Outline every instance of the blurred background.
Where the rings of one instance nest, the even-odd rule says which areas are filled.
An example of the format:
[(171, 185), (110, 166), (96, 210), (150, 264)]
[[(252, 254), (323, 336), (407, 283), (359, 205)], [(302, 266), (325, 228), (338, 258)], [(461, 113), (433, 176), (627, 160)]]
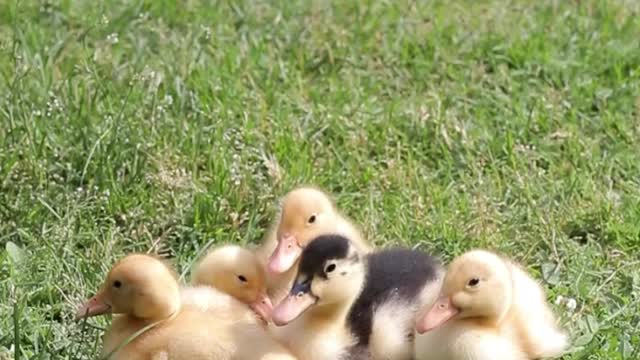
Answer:
[(315, 184), (333, 193), (339, 208), (355, 220), (377, 246), (397, 244), (421, 248), (448, 259), (470, 248), (484, 247), (500, 251), (522, 263), (546, 287), (555, 311), (571, 334), (573, 346), (564, 359), (637, 359), (640, 352), (640, 23), (640, 2), (619, 0), (343, 1), (72, 1), (3, 0), (0, 5), (0, 299), (0, 358), (89, 359), (98, 354), (105, 318), (78, 325), (71, 320), (78, 302), (95, 292), (112, 262), (129, 252), (152, 252), (171, 257), (181, 275), (186, 276), (194, 259), (211, 245), (226, 243), (257, 243), (274, 217), (279, 197), (299, 184)]

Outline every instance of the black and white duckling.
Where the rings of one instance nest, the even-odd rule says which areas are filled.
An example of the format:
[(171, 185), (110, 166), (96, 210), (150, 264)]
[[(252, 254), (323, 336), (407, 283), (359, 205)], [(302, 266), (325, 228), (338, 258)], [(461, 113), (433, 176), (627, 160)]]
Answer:
[(276, 328), (276, 335), (300, 360), (352, 359), (399, 360), (412, 359), (413, 349), (413, 330), (417, 313), (423, 304), (433, 303), (440, 287), (442, 272), (439, 261), (423, 252), (406, 249), (389, 249), (362, 255), (348, 239), (340, 235), (322, 235), (310, 242), (302, 252), (298, 273), (288, 296), (275, 307), (272, 316), (274, 324), (283, 328)]
[(448, 268), (438, 300), (419, 316), (416, 328), (419, 334), (415, 340), (415, 355), (417, 360), (525, 360), (547, 358), (560, 356), (567, 347), (566, 335), (558, 329), (553, 315), (546, 302), (546, 297), (541, 286), (518, 266), (512, 262), (488, 251), (475, 250), (466, 253), (455, 259)]

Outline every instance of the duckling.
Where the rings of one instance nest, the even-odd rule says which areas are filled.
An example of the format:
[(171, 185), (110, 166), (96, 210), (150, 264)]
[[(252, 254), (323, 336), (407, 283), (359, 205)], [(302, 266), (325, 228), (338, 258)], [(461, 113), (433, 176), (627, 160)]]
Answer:
[(273, 309), (272, 320), (277, 327), (274, 334), (302, 360), (348, 359), (403, 360), (412, 358), (413, 350), (412, 337), (415, 317), (420, 306), (434, 301), (439, 288), (442, 271), (438, 262), (427, 254), (406, 249), (390, 249), (363, 255), (359, 253), (356, 246), (342, 235), (322, 235), (310, 242), (303, 250), (297, 276), (288, 296)]
[(270, 297), (277, 301), (281, 300), (287, 293), (295, 276), (298, 261), (303, 250), (311, 240), (321, 235), (328, 234), (340, 234), (350, 239), (359, 252), (368, 252), (371, 248), (363, 238), (358, 228), (339, 212), (330, 198), (325, 192), (313, 187), (300, 187), (288, 193), (282, 200), (280, 216), (267, 235), (262, 245), (257, 251), (258, 256), (266, 267), (268, 272), (268, 288)]
[(547, 304), (544, 292), (539, 284), (513, 263), (487, 251), (474, 250), (460, 256), (451, 263), (445, 277), (439, 298), (436, 303), (419, 316), (416, 327), (418, 334), (415, 343), (415, 355), (418, 360), (521, 360), (555, 357), (561, 355), (567, 345), (566, 335), (556, 327), (554, 318)]
[[(183, 302), (184, 297), (174, 272), (161, 260), (147, 255), (136, 254), (127, 256), (115, 264), (109, 273), (100, 291), (77, 310), (77, 319), (104, 314), (114, 314), (111, 327), (105, 335), (102, 353), (103, 357), (115, 351), (111, 359), (160, 359), (231, 360), (250, 359), (291, 360), (295, 359), (289, 352), (267, 335), (265, 329), (255, 323), (231, 320), (218, 316), (212, 311), (203, 311), (197, 307)], [(218, 295), (237, 301), (230, 296), (217, 292), (213, 288), (201, 287), (201, 292), (208, 292), (212, 296)], [(118, 346), (126, 339), (138, 331), (142, 331), (138, 336), (118, 350)], [(247, 342), (252, 343), (251, 350), (243, 345)], [(246, 312), (252, 312), (245, 305)]]
[(259, 317), (268, 323), (272, 309), (272, 303), (267, 294), (264, 268), (255, 254), (249, 250), (233, 245), (228, 245), (211, 250), (194, 268), (191, 282), (195, 285), (207, 285), (229, 294), (238, 300), (248, 305)]

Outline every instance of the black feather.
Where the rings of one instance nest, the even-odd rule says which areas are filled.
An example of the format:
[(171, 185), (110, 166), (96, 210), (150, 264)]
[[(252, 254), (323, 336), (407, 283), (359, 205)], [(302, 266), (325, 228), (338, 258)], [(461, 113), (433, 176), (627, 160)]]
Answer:
[[(376, 310), (379, 306), (392, 299), (405, 300), (408, 304), (417, 302), (420, 293), (426, 284), (436, 280), (441, 265), (437, 259), (420, 251), (398, 248), (379, 251), (366, 256), (367, 266), (367, 279), (364, 287), (358, 298), (351, 308), (348, 318), (348, 324), (353, 334), (357, 337), (359, 345), (368, 346), (372, 329), (373, 317)], [(411, 336), (413, 329), (407, 329), (407, 336)]]
[(367, 346), (355, 345), (348, 349), (346, 356), (342, 356), (340, 360), (371, 360), (372, 356), (370, 351)]
[(347, 258), (349, 254), (350, 243), (348, 239), (339, 235), (322, 235), (311, 241), (305, 248), (302, 254), (298, 270), (298, 277), (302, 274), (310, 278), (316, 276), (326, 279), (327, 277), (324, 271), (325, 264), (328, 260), (341, 259)]

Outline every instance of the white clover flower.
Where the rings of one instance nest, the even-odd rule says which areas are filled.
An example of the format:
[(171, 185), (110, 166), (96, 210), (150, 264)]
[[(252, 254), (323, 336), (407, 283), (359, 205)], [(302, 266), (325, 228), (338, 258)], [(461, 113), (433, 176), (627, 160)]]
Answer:
[(201, 28), (203, 32), (203, 37), (205, 40), (209, 40), (211, 38), (212, 32), (211, 28), (207, 26), (201, 25)]
[(558, 295), (554, 303), (556, 304), (554, 305), (560, 305), (564, 303), (565, 302), (565, 298), (561, 295)]
[(107, 41), (112, 44), (117, 44), (119, 42), (119, 38), (117, 33), (113, 33), (107, 36)]
[(574, 312), (577, 306), (577, 301), (573, 298), (568, 298), (566, 302), (566, 307), (569, 312)]

